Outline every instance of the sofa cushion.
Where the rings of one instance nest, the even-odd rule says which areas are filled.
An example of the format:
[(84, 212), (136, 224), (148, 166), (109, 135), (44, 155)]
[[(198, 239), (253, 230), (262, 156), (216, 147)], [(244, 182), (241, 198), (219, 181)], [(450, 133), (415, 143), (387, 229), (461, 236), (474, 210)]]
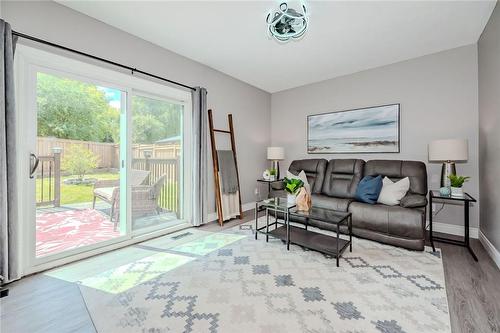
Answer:
[(359, 159), (333, 159), (328, 162), (321, 193), (331, 197), (346, 198), (354, 199), (355, 197), (357, 187), (362, 177), (364, 161)]
[(424, 236), (424, 228), (425, 218), (423, 210), (406, 208), (398, 206), (388, 206), (378, 204), (374, 205), (358, 202), (352, 202), (349, 206), (348, 210), (352, 213), (353, 224), (353, 228), (365, 229), (393, 236), (417, 239), (422, 239)]
[(325, 172), (327, 165), (327, 161), (324, 159), (305, 159), (301, 160), (293, 160), (288, 170), (293, 174), (298, 175), (302, 169), (305, 173), (311, 189), (311, 193), (320, 193), (321, 189), (324, 179)]
[(342, 198), (330, 197), (325, 195), (317, 194), (312, 194), (311, 197), (312, 206), (314, 207), (330, 209), (340, 211), (347, 212), (349, 204), (354, 200), (352, 199), (346, 199)]
[(379, 175), (386, 176), (392, 180), (395, 181), (408, 177), (410, 182), (410, 193), (425, 195), (427, 195), (427, 175), (425, 163), (418, 161), (386, 160), (370, 160), (364, 166), (364, 176), (375, 175)]
[(387, 177), (383, 178), (383, 186), (377, 201), (378, 203), (388, 205), (390, 206), (399, 205), (401, 200), (407, 193), (409, 189), (409, 181), (408, 176), (398, 181), (394, 182)]
[(376, 203), (382, 188), (382, 178), (379, 174), (379, 176), (367, 176), (362, 179), (358, 185), (356, 192), (356, 199), (359, 201), (371, 204), (375, 204)]

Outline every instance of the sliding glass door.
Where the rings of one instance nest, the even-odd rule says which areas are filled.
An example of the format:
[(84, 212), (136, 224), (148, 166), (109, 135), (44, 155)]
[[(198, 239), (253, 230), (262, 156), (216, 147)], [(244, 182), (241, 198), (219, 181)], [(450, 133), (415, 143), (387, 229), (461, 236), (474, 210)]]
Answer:
[(92, 83), (43, 69), (37, 69), (36, 77), (36, 130), (35, 152), (31, 157), (31, 174), (35, 195), (35, 253), (38, 258), (76, 250), (81, 247), (92, 246), (111, 241), (125, 234), (125, 219), (120, 210), (127, 202), (121, 184), (126, 177), (126, 168), (121, 166), (120, 160), (126, 159), (126, 138), (122, 137), (126, 126), (125, 109), (126, 92), (107, 86)]
[(190, 221), (190, 201), (189, 194), (190, 179), (182, 170), (190, 170), (189, 148), (190, 136), (190, 93), (71, 59), (22, 46), (16, 53), (16, 76), (19, 123), (24, 125), (19, 128), (19, 168), (21, 193), (20, 210), (26, 237), (26, 266), (30, 272), (106, 250), (165, 233), (181, 226), (187, 226)]
[(132, 229), (134, 233), (157, 229), (176, 224), (182, 217), (182, 175), (181, 171), (183, 151), (183, 120), (184, 106), (180, 103), (168, 100), (155, 96), (134, 92), (132, 99), (132, 166), (130, 179), (131, 183), (131, 209)]

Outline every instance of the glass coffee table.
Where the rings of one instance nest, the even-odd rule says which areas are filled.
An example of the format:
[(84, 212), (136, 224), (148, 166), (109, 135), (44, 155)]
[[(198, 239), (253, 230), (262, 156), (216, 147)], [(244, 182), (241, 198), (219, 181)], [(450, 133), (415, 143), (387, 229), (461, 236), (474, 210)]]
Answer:
[[(288, 203), (287, 198), (279, 197), (272, 198), (266, 199), (256, 202), (255, 217), (255, 239), (257, 239), (259, 232), (266, 235), (266, 242), (269, 238), (269, 228), (273, 226), (276, 228), (280, 225), (285, 226), (289, 224), (287, 222), (289, 217), (289, 213), (290, 209), (296, 207), (295, 203)], [(262, 227), (258, 228), (258, 212), (263, 210), (267, 211), (266, 212), (266, 225)], [(270, 221), (269, 211), (273, 211), (275, 216), (274, 217), (274, 221), (270, 225)], [(279, 213), (283, 214), (283, 222), (278, 219), (278, 215)]]
[[(339, 258), (348, 246), (352, 253), (352, 214), (348, 212), (343, 212), (327, 209), (314, 207), (307, 211), (300, 211), (295, 208), (289, 209), (283, 226), (278, 227), (273, 230), (268, 232), (269, 235), (284, 240), (288, 250), (291, 243), (313, 250), (330, 255), (336, 258), (336, 265), (339, 266)], [(331, 236), (308, 230), (310, 220), (313, 220), (330, 224), (335, 228), (336, 236)], [(295, 217), (304, 218), (305, 222), (304, 228), (290, 225), (289, 216)], [(347, 225), (349, 240), (340, 238), (340, 226), (343, 224)], [(312, 225), (320, 229), (322, 228), (317, 225)]]

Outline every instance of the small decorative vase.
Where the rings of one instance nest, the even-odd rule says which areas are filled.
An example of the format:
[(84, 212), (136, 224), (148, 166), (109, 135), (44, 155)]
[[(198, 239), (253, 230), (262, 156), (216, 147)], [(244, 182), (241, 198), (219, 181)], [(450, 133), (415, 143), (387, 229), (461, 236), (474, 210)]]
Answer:
[(287, 203), (290, 204), (295, 204), (296, 202), (296, 196), (292, 194), (287, 194)]
[(448, 187), (441, 187), (439, 191), (442, 196), (449, 196), (450, 194), (450, 188)]
[(463, 188), (461, 187), (451, 187), (451, 196), (454, 197), (463, 197)]

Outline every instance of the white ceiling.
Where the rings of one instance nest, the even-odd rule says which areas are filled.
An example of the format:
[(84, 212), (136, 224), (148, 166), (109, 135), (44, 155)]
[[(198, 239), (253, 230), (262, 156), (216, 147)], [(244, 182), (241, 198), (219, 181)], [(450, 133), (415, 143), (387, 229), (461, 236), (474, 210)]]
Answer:
[(59, 1), (64, 5), (170, 50), (216, 69), (271, 93), (424, 55), (477, 42), (495, 6), (495, 1), (371, 1), (307, 2), (310, 15), (310, 26), (303, 39), (282, 44), (268, 37), (265, 20), (267, 13), (279, 5), (280, 1), (227, 1), (223, 2), (207, 1), (200, 2), (186, 1)]

